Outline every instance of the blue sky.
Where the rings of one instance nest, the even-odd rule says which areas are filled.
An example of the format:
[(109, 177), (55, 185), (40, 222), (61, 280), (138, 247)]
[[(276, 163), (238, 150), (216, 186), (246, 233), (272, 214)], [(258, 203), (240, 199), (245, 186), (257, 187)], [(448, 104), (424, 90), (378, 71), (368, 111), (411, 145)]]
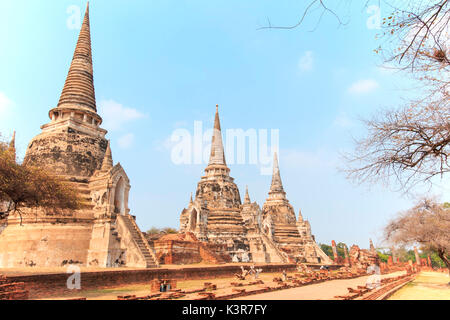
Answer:
[[(403, 76), (379, 67), (383, 62), (373, 51), (379, 44), (375, 38), (377, 30), (368, 28), (367, 21), (371, 16), (357, 1), (343, 10), (349, 18), (349, 24), (339, 27), (333, 18), (326, 15), (314, 32), (316, 15), (305, 21), (304, 27), (293, 30), (257, 30), (270, 20), (272, 24), (287, 25), (295, 23), (303, 11), (305, 3), (300, 1), (166, 1), (93, 0), (90, 6), (91, 26), (97, 106), (111, 140), (114, 161), (121, 163), (131, 180), (129, 207), (144, 231), (150, 227), (179, 227), (179, 217), (202, 174), (205, 164), (175, 165), (172, 160), (168, 140), (175, 129), (182, 128), (193, 131), (194, 121), (203, 121), (204, 129), (211, 128), (216, 104), (220, 105), (222, 128), (263, 129), (279, 129), (280, 168), (285, 190), (296, 211), (301, 209), (304, 217), (311, 222), (313, 232), (318, 242), (340, 241), (367, 247), (369, 237), (377, 243), (382, 226), (397, 212), (412, 206), (413, 200), (382, 185), (360, 186), (352, 184), (337, 169), (342, 163), (339, 152), (351, 150), (353, 136), (363, 134), (358, 118), (372, 115), (378, 108), (399, 105), (411, 86)], [(40, 126), (48, 122), (48, 110), (57, 104), (71, 60), (79, 30), (72, 28), (77, 6), (83, 15), (86, 1), (64, 1), (1, 0), (0, 8), (0, 133), (8, 138), (16, 130), (19, 156), (23, 157), (27, 145), (31, 138), (40, 132)], [(229, 166), (242, 195), (247, 184), (252, 199), (262, 205), (269, 189), (271, 176), (261, 175), (258, 165), (236, 165)], [(450, 193), (442, 181), (429, 192), (450, 201)]]

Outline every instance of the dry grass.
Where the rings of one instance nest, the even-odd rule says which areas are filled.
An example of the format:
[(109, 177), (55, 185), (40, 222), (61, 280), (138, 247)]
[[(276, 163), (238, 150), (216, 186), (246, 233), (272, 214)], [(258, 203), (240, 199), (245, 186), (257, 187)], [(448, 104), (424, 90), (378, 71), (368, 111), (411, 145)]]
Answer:
[(448, 284), (450, 280), (449, 276), (445, 273), (431, 272), (423, 272), (417, 276), (415, 280), (404, 287), (398, 291), (392, 296), (388, 300), (450, 300), (450, 287)]

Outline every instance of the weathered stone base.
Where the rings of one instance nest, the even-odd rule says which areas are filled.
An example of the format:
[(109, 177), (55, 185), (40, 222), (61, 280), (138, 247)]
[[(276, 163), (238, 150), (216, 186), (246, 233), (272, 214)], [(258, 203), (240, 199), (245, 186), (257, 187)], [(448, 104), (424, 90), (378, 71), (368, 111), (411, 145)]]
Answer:
[(75, 265), (91, 267), (156, 267), (152, 254), (140, 237), (140, 231), (135, 223), (125, 223), (134, 219), (129, 215), (121, 215), (113, 219), (98, 220), (57, 217), (50, 217), (42, 221), (32, 222), (30, 218), (26, 219), (23, 224), (15, 223), (8, 225), (0, 234), (0, 268), (35, 267), (59, 267), (67, 265)]
[(34, 266), (38, 267), (61, 266), (68, 264), (75, 264), (86, 265), (87, 261), (87, 255), (91, 238), (92, 228), (92, 224), (88, 223), (69, 223), (63, 224), (41, 223), (34, 223), (21, 226), (19, 224), (13, 225), (9, 225), (0, 235), (0, 267), (21, 267)]

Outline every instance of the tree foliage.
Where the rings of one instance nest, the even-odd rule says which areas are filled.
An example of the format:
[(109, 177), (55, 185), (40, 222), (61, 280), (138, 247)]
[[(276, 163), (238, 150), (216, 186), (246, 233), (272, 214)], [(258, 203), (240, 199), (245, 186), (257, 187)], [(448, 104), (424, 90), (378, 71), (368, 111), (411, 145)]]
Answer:
[(22, 208), (41, 208), (48, 214), (54, 214), (66, 209), (73, 210), (81, 208), (81, 200), (76, 190), (65, 181), (59, 177), (49, 174), (45, 169), (25, 165), (17, 163), (15, 157), (15, 151), (4, 142), (0, 142), (0, 216), (4, 219), (11, 213), (18, 213), (22, 218)]
[(385, 252), (380, 252), (382, 251), (377, 250), (378, 257), (379, 257), (381, 261), (387, 263), (389, 258), (390, 255), (391, 257), (391, 255)]
[(401, 213), (394, 219), (388, 223), (384, 230), (384, 234), (385, 238), (388, 242), (402, 246), (408, 245), (419, 244), (425, 249), (435, 251), (450, 271), (450, 261), (449, 257), (450, 253), (450, 209), (445, 207), (441, 204), (434, 200), (425, 198), (418, 202), (413, 208)]
[(332, 247), (330, 245), (324, 244), (320, 244), (320, 247), (323, 252), (329, 257), (332, 259), (334, 258), (333, 256)]
[[(325, 244), (320, 244), (320, 247), (324, 253), (332, 259), (334, 259), (333, 250), (332, 251), (332, 246)], [(336, 246), (337, 252), (339, 257), (345, 258), (345, 254), (344, 250), (345, 244), (341, 242), (339, 242)]]
[(178, 230), (170, 227), (163, 228), (151, 227), (150, 229), (145, 232), (149, 235), (155, 235), (174, 234), (178, 233)]

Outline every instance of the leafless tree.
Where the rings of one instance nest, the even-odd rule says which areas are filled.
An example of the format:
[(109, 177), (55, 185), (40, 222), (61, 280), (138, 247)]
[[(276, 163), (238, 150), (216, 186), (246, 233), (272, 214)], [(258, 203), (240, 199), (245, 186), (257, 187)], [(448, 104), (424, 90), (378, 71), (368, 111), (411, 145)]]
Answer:
[(359, 182), (375, 182), (379, 180), (389, 181), (392, 177), (397, 180), (403, 190), (408, 190), (420, 183), (427, 182), (431, 183), (433, 177), (443, 175), (450, 172), (449, 154), (450, 150), (450, 109), (447, 102), (441, 100), (434, 103), (425, 103), (413, 105), (396, 110), (387, 110), (378, 114), (371, 119), (364, 121), (368, 131), (365, 137), (356, 141), (356, 147), (354, 152), (345, 155), (348, 166), (346, 170), (348, 177)]
[(347, 169), (348, 177), (360, 182), (380, 179), (387, 180), (394, 177), (403, 189), (408, 191), (419, 183), (428, 182), (431, 186), (434, 176), (444, 177), (450, 170), (449, 162), (450, 142), (450, 63), (447, 46), (450, 41), (449, 25), (450, 15), (450, 0), (436, 0), (423, 2), (405, 1), (396, 1), (397, 7), (390, 0), (392, 10), (391, 14), (383, 19), (383, 37), (389, 41), (375, 51), (383, 55), (384, 62), (391, 63), (396, 62), (399, 69), (409, 73), (416, 80), (421, 88), (422, 97), (410, 100), (405, 105), (378, 112), (372, 119), (363, 122), (368, 131), (364, 138), (356, 140), (355, 153), (345, 155), (349, 165)]
[(437, 252), (440, 257), (450, 271), (450, 208), (446, 207), (435, 200), (428, 198), (424, 198), (417, 203), (414, 207), (404, 212), (400, 213), (398, 217), (388, 223), (384, 230), (384, 237), (387, 242), (398, 245), (409, 245), (418, 244), (426, 248)]
[[(364, 138), (355, 140), (356, 144), (354, 153), (344, 155), (348, 165), (346, 169), (349, 178), (361, 182), (380, 180), (391, 181), (392, 176), (406, 192), (421, 182), (432, 183), (432, 178), (436, 176), (442, 177), (450, 171), (448, 156), (450, 149), (450, 62), (449, 54), (450, 32), (449, 28), (450, 14), (450, 0), (413, 1), (409, 0), (388, 0), (375, 2), (387, 12), (380, 22), (381, 29), (378, 37), (382, 44), (374, 50), (382, 57), (383, 63), (408, 73), (416, 80), (421, 88), (422, 98), (407, 101), (403, 106), (398, 106), (378, 112), (372, 119), (363, 121), (367, 129), (367, 134)], [(315, 10), (319, 10), (319, 23), (325, 13), (337, 18), (338, 23), (342, 24), (338, 3), (351, 3), (351, 0), (337, 2), (332, 0), (310, 0), (307, 4), (297, 23), (291, 26), (274, 26), (270, 24), (263, 28), (276, 29), (292, 29), (300, 27), (308, 15), (312, 15)], [(363, 6), (368, 6), (371, 1), (364, 1)]]
[(390, 48), (379, 48), (383, 51), (388, 51), (388, 61), (395, 61), (403, 65), (403, 67), (413, 69), (418, 66), (418, 71), (425, 72), (435, 71), (450, 65), (450, 59), (448, 53), (450, 9), (450, 0), (414, 1), (396, 1), (385, 1), (386, 5), (391, 9), (389, 15), (383, 19), (383, 32), (380, 36), (387, 38), (394, 45)]

